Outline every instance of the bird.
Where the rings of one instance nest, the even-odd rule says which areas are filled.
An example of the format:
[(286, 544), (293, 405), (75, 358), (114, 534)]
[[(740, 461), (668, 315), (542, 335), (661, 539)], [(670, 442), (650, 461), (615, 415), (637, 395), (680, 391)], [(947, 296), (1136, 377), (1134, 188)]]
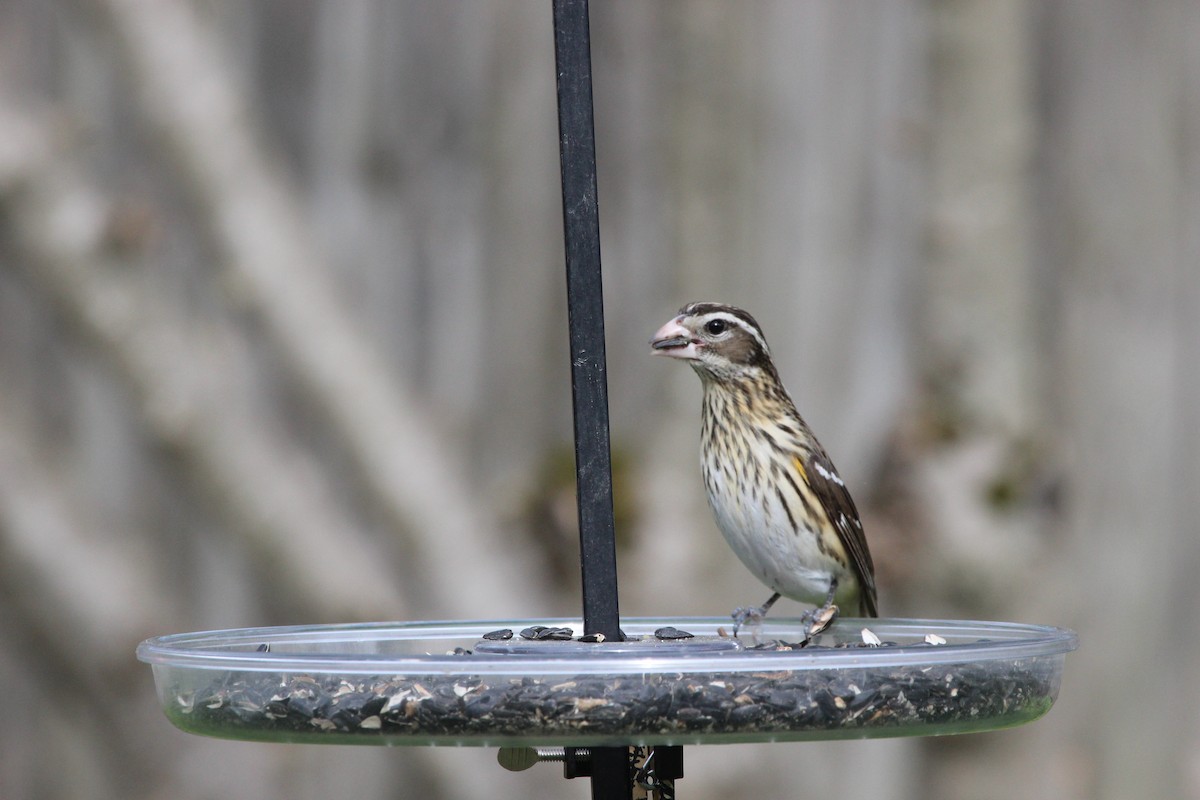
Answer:
[(807, 626), (805, 642), (830, 625), (842, 606), (856, 609), (859, 616), (878, 617), (878, 607), (874, 568), (860, 516), (842, 477), (804, 419), (781, 381), (761, 326), (749, 312), (733, 306), (714, 302), (690, 302), (656, 332), (650, 343), (652, 353), (684, 361), (696, 372), (702, 384), (701, 467), (707, 498), (720, 532), (743, 564), (773, 592), (761, 606), (741, 607), (733, 612), (734, 634), (749, 621), (758, 626), (780, 596), (814, 605), (802, 618)]

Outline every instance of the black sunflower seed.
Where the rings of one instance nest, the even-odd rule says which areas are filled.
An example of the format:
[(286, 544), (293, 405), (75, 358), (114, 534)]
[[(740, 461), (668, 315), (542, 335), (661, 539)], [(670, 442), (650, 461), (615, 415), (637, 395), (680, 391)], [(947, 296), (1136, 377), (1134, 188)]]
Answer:
[(513, 636), (513, 631), (510, 629), (498, 629), (483, 634), (482, 637), (484, 640), (497, 641), (510, 640)]
[(534, 634), (532, 638), (536, 640), (570, 641), (574, 635), (573, 629), (566, 627), (543, 627)]
[(654, 634), (657, 639), (662, 640), (680, 640), (694, 638), (694, 634), (689, 632), (683, 631), (671, 626), (666, 626), (655, 630)]

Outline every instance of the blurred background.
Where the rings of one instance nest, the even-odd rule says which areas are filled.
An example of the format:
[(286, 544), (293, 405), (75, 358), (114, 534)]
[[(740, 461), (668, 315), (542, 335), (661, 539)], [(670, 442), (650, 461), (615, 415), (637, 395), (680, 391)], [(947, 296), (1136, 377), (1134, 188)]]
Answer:
[[(149, 669), (132, 658), (137, 641), (152, 635), (213, 628), (362, 620), (532, 618), (579, 613), (551, 8), (549, 2), (394, 2), (390, 0), (5, 0), (0, 12), (0, 797), (18, 798), (588, 797), (589, 787), (548, 766), (510, 775), (487, 749), (420, 750), (243, 744), (183, 735), (158, 712)], [(720, 540), (703, 499), (697, 463), (700, 385), (689, 370), (649, 357), (647, 339), (684, 301), (713, 298), (750, 308), (768, 332), (784, 380), (854, 490), (877, 563), (885, 615), (996, 619), (1069, 626), (1080, 633), (1058, 704), (1044, 720), (1007, 732), (941, 739), (688, 748), (681, 797), (996, 798), (1200, 797), (1200, 638), (1200, 536), (1200, 6), (1190, 0), (795, 2), (594, 2), (591, 13), (622, 612), (627, 615), (719, 615), (765, 596)]]

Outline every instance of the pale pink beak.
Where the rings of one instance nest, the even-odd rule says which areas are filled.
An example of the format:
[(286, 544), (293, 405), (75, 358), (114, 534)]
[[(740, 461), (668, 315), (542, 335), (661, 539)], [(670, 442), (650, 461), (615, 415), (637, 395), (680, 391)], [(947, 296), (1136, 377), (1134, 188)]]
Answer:
[(678, 317), (664, 325), (657, 331), (650, 343), (654, 353), (671, 357), (692, 360), (699, 358), (697, 350), (700, 345), (699, 340), (693, 338), (688, 330), (681, 325)]

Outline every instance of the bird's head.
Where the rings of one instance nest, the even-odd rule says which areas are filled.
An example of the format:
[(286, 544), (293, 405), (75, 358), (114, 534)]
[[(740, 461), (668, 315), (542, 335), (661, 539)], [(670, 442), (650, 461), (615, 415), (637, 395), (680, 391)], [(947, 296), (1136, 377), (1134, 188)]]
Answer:
[(764, 373), (775, 376), (767, 343), (757, 322), (748, 312), (732, 306), (708, 302), (695, 302), (684, 306), (675, 317), (660, 328), (650, 343), (654, 353), (684, 360), (705, 380), (720, 382), (761, 377)]

